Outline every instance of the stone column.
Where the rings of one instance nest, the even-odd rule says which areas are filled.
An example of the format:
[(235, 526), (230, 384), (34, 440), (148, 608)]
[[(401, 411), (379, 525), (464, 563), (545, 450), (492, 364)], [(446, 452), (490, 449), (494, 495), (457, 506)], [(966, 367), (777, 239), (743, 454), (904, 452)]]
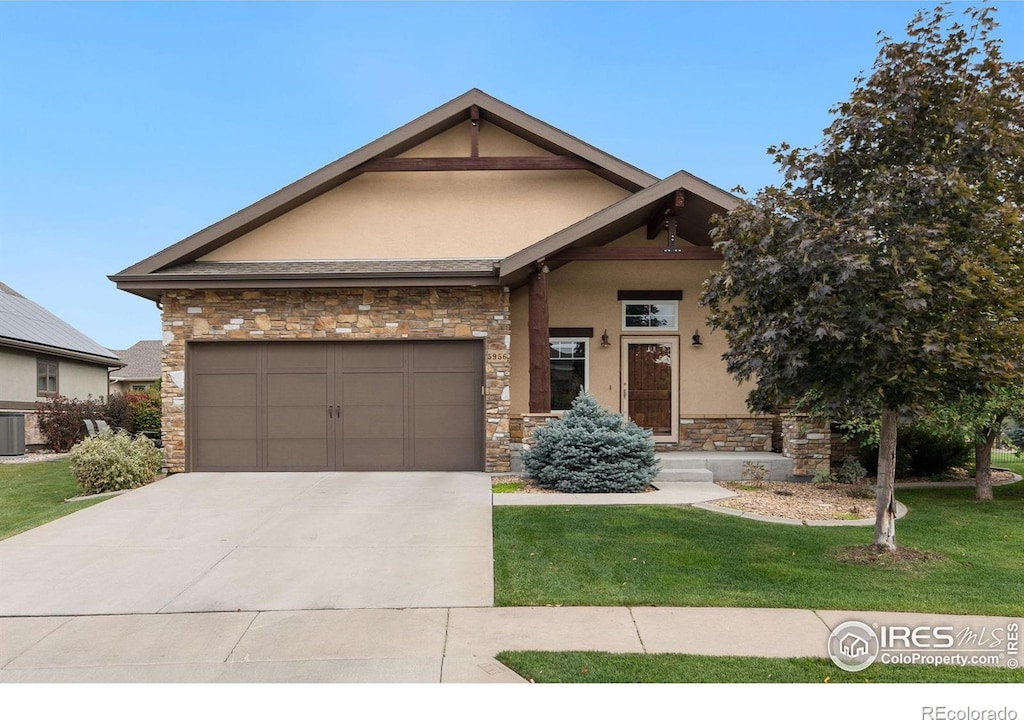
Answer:
[(813, 418), (806, 415), (787, 415), (782, 417), (782, 434), (783, 456), (793, 459), (793, 474), (795, 478), (808, 479), (814, 476), (818, 471), (829, 472), (830, 468), (831, 440), (830, 426), (828, 420)]

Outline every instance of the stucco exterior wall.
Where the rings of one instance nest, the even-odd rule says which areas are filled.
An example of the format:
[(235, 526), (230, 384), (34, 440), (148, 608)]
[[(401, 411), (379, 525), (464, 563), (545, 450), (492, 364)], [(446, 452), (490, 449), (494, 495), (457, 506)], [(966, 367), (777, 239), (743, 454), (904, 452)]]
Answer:
[(36, 374), (37, 368), (37, 356), (0, 347), (0, 404), (7, 403), (36, 402), (37, 398), (36, 394), (37, 384)]
[(237, 341), (316, 340), (338, 342), (365, 340), (465, 339), (480, 338), (485, 345), (485, 461), (488, 472), (506, 472), (509, 468), (509, 295), (500, 288), (467, 288), (445, 289), (424, 288), (378, 289), (351, 289), (292, 291), (170, 291), (163, 294), (162, 427), (166, 467), (173, 473), (186, 470), (186, 344), (191, 341)]
[[(693, 420), (713, 419), (720, 424), (727, 418), (752, 418), (745, 402), (748, 388), (739, 385), (728, 373), (721, 357), (728, 346), (722, 332), (712, 333), (706, 325), (707, 312), (698, 306), (702, 283), (717, 266), (717, 261), (634, 261), (628, 262), (576, 261), (549, 273), (549, 326), (554, 327), (592, 327), (594, 334), (590, 344), (589, 390), (601, 404), (614, 411), (623, 411), (621, 396), (621, 367), (622, 339), (627, 336), (675, 336), (679, 338), (679, 397), (680, 423), (706, 425)], [(624, 331), (618, 290), (682, 290), (683, 296), (679, 306), (679, 331)], [(525, 286), (512, 292), (512, 367), (511, 412), (516, 415), (529, 412), (528, 290)], [(758, 442), (739, 445), (747, 449), (764, 449), (764, 438), (755, 438)], [(690, 339), (696, 329), (701, 333), (702, 346), (694, 346)], [(600, 337), (607, 330), (611, 347), (601, 347)], [(680, 436), (681, 444), (690, 427), (683, 427)], [(639, 231), (627, 240), (637, 245)], [(759, 425), (754, 432), (763, 435)]]
[[(501, 258), (511, 254), (625, 197), (629, 192), (585, 170), (564, 171), (494, 171), (366, 173), (260, 227), (201, 258), (206, 261), (470, 257)], [(546, 151), (485, 122), (480, 133), (480, 155), (547, 155)], [(450, 130), (406, 152), (406, 156), (469, 156), (469, 132), (467, 123)]]
[(60, 394), (70, 398), (81, 399), (106, 397), (108, 393), (108, 382), (107, 367), (50, 355), (4, 348), (0, 348), (0, 403), (34, 403), (45, 398), (37, 397), (37, 360), (41, 358), (58, 363), (58, 389)]

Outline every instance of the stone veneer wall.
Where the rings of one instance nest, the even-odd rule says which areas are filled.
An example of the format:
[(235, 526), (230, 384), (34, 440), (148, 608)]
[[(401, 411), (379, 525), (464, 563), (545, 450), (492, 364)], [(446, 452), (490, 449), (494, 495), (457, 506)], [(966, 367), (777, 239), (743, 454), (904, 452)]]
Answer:
[(772, 450), (772, 434), (773, 416), (761, 416), (741, 418), (695, 416), (680, 418), (679, 442), (671, 448), (686, 451), (714, 451), (737, 452), (750, 451), (767, 452)]
[(831, 432), (830, 455), (830, 465), (833, 472), (839, 469), (846, 458), (851, 457), (858, 459), (860, 452), (860, 445), (857, 440), (844, 438), (841, 430), (832, 425)]
[(163, 292), (162, 427), (166, 468), (171, 472), (180, 472), (186, 469), (185, 434), (185, 345), (190, 340), (219, 341), (327, 340), (332, 341), (479, 338), (485, 342), (486, 471), (503, 472), (509, 471), (509, 357), (510, 337), (509, 294), (500, 288), (343, 288), (300, 290), (231, 290), (205, 291), (178, 290)]
[(788, 415), (782, 417), (782, 429), (783, 455), (794, 460), (793, 473), (794, 477), (803, 477), (814, 476), (819, 470), (830, 472), (831, 438), (829, 421), (814, 419), (804, 415)]

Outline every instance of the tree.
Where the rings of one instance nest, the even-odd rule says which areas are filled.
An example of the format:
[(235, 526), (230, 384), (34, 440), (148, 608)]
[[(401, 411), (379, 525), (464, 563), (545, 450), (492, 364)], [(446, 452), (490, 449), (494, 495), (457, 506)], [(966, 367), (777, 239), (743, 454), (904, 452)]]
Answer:
[(1011, 417), (1024, 415), (1024, 379), (1016, 384), (994, 387), (986, 395), (965, 395), (955, 404), (939, 409), (935, 415), (945, 425), (960, 428), (963, 433), (971, 438), (974, 447), (975, 465), (975, 499), (990, 502), (993, 498), (991, 479), (991, 461), (993, 448), (1002, 431), (1004, 420)]
[(941, 8), (914, 16), (901, 42), (884, 36), (870, 75), (858, 75), (850, 98), (831, 109), (835, 117), (816, 149), (768, 148), (785, 177), (780, 186), (768, 186), (720, 220), (712, 233), (725, 258), (721, 270), (708, 281), (701, 301), (711, 309), (709, 324), (726, 332), (731, 347), (724, 357), (732, 374), (742, 381), (757, 381), (747, 400), (754, 410), (769, 411), (784, 401), (835, 417), (881, 416), (874, 544), (895, 550), (894, 463), (898, 418), (967, 394), (985, 395), (991, 387), (1020, 381), (1024, 325), (1024, 64), (1003, 60), (992, 7), (965, 10), (966, 27)]

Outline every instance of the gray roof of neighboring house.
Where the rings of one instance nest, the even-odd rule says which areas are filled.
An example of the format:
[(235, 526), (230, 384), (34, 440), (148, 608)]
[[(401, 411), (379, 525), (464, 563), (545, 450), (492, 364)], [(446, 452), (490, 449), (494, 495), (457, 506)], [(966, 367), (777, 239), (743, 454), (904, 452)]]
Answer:
[(126, 350), (113, 350), (126, 365), (122, 368), (111, 373), (111, 381), (132, 380), (155, 380), (161, 377), (161, 366), (162, 344), (161, 340), (141, 340)]
[(113, 367), (122, 364), (113, 353), (34, 302), (24, 297), (5, 284), (0, 283), (0, 344), (8, 346), (47, 352)]

